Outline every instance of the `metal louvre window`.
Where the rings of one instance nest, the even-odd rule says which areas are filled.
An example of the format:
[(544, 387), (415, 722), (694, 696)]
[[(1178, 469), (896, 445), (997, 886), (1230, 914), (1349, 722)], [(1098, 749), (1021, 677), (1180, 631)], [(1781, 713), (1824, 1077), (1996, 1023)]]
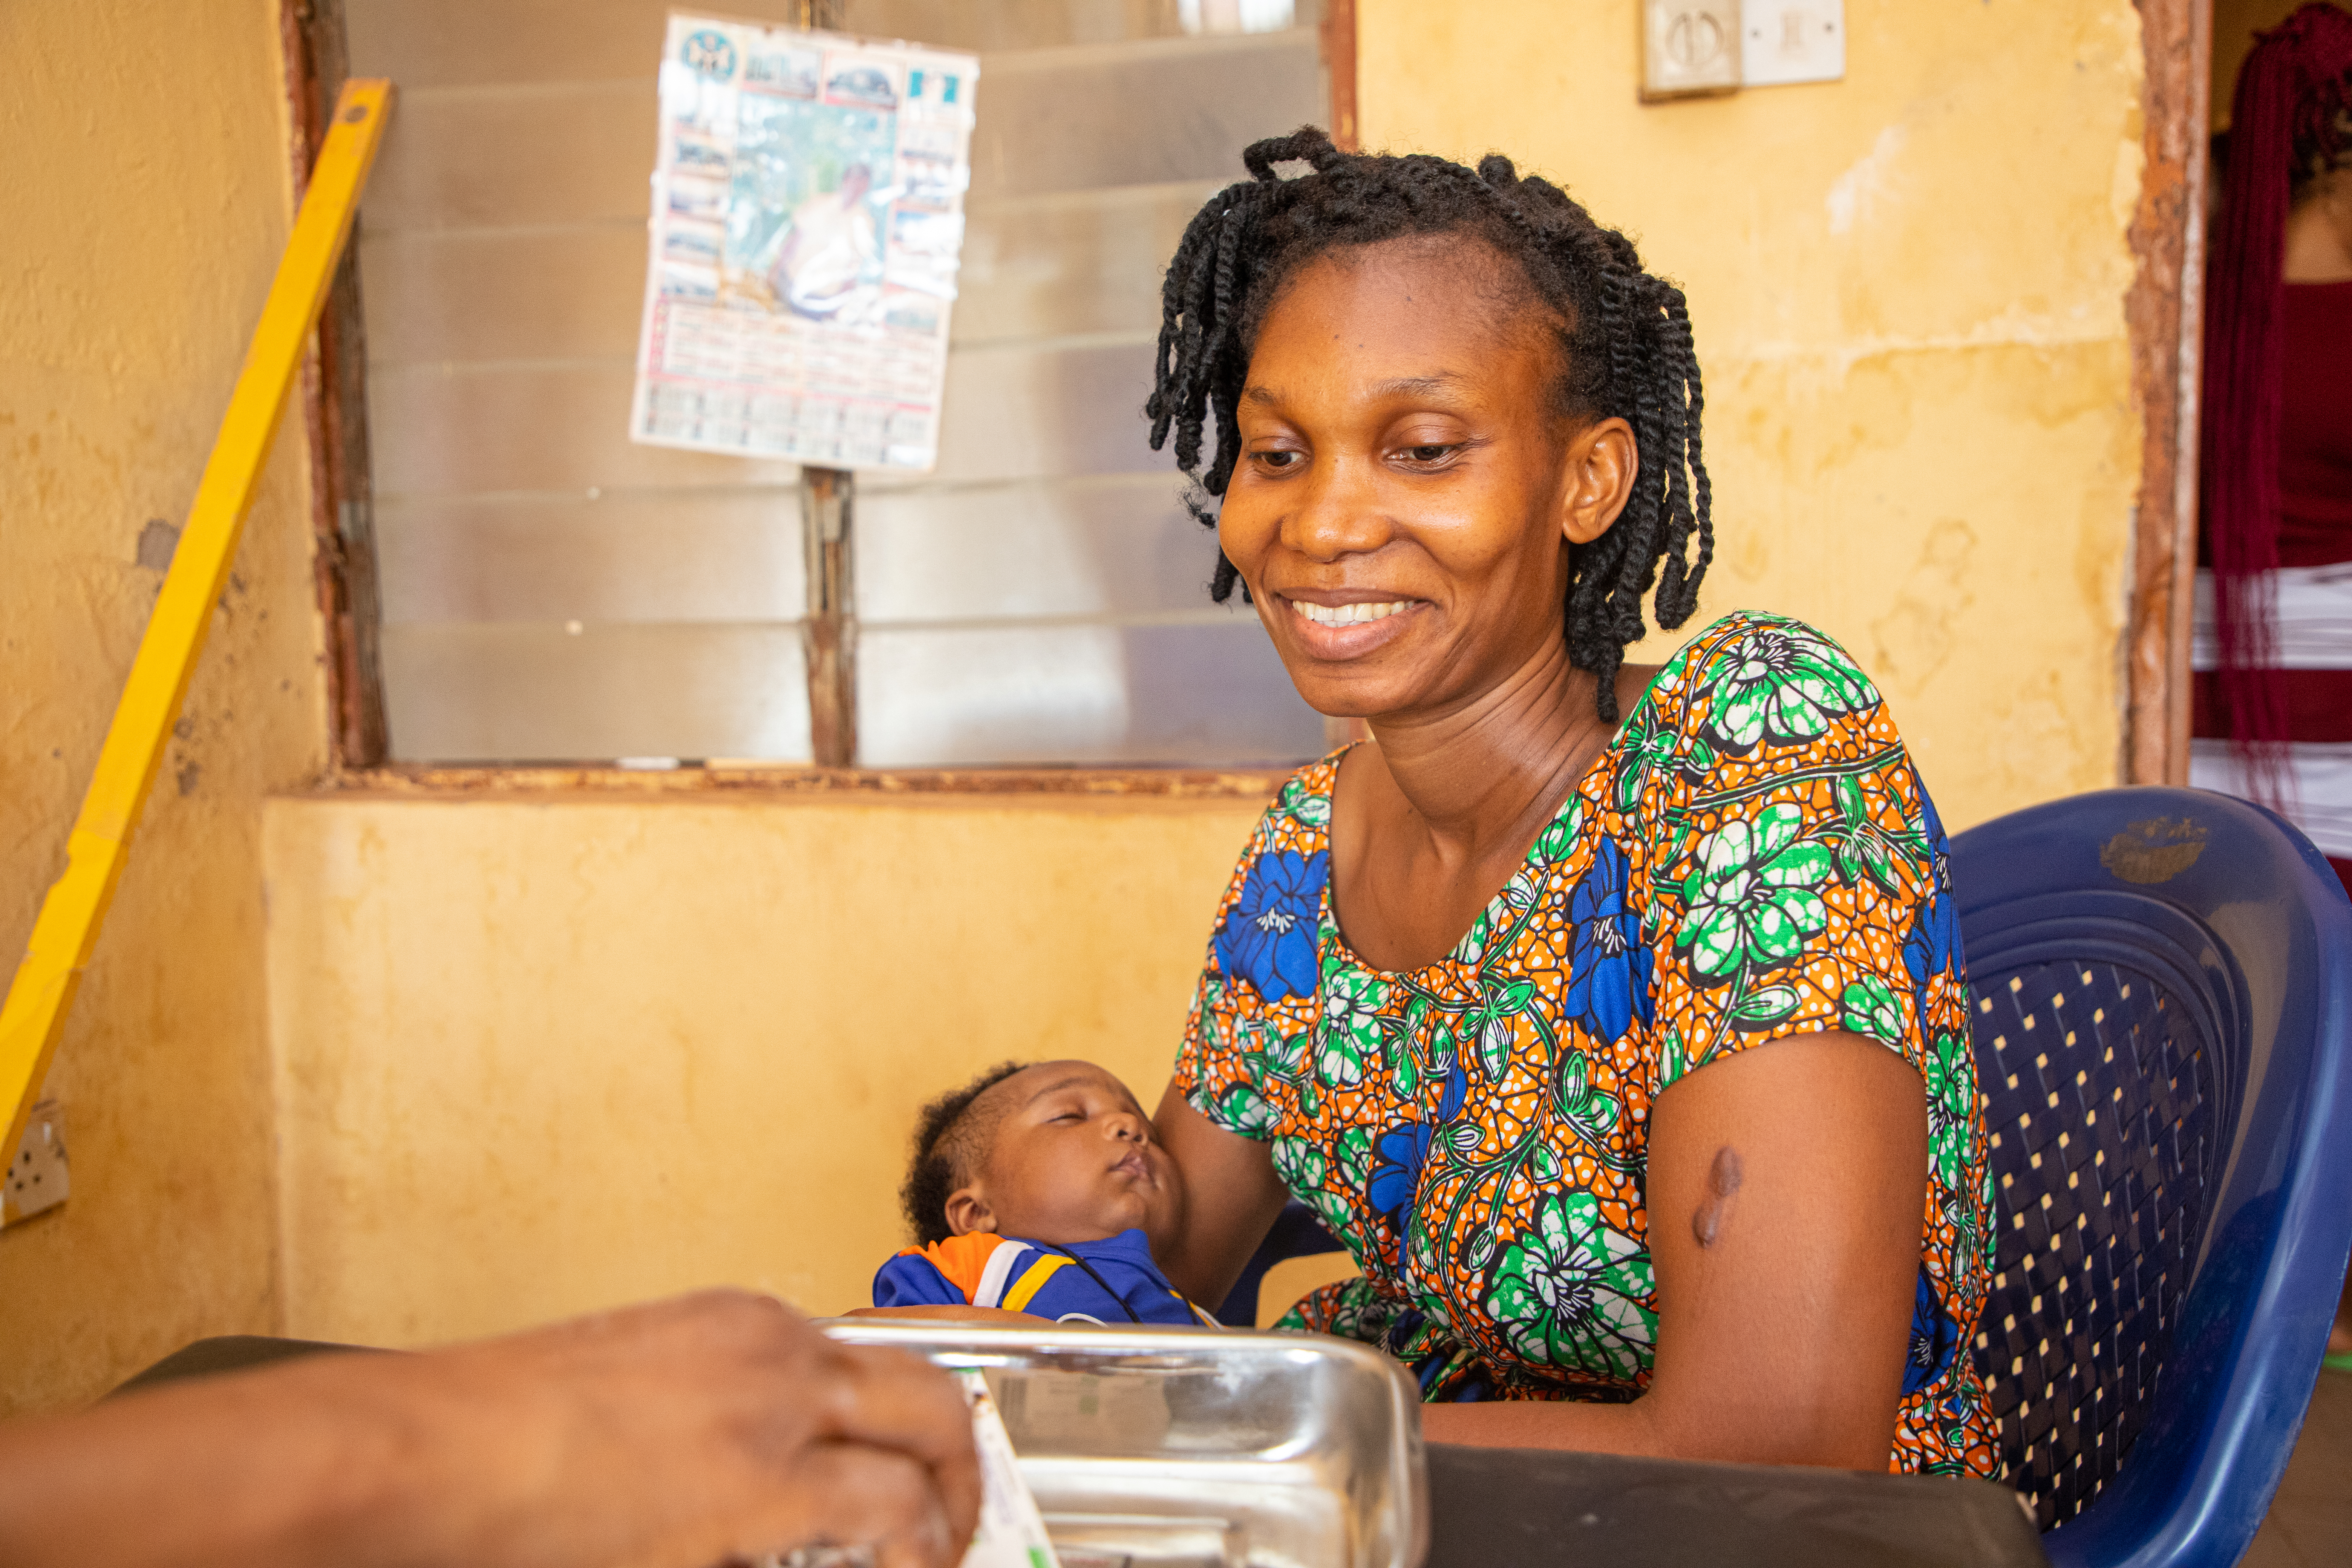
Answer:
[[(392, 77), (402, 93), (362, 218), (359, 265), (367, 332), (373, 518), (382, 582), (383, 680), (393, 759), (415, 763), (814, 758), (803, 626), (812, 602), (801, 472), (793, 466), (633, 445), (626, 437), (656, 115), (654, 77), (667, 7), (656, 0), (582, 0), (555, 11), (507, 0), (344, 0), (352, 72)], [(1149, 389), (1161, 267), (1198, 203), (1237, 174), (1244, 144), (1325, 117), (1325, 81), (1309, 8), (1272, 32), (1185, 33), (1235, 8), (1139, 0), (856, 0), (827, 9), (824, 26), (983, 52), (967, 231), (938, 469), (928, 476), (859, 474), (851, 510), (855, 762), (872, 767), (1286, 762), (1319, 750), (1323, 724), (1297, 697), (1252, 613), (1206, 600), (1214, 542), (1183, 512), (1170, 458), (1148, 451), (1140, 407)], [(803, 20), (792, 0), (735, 0), (714, 10), (776, 22)], [(1256, 5), (1243, 21), (1280, 24), (1282, 7)]]

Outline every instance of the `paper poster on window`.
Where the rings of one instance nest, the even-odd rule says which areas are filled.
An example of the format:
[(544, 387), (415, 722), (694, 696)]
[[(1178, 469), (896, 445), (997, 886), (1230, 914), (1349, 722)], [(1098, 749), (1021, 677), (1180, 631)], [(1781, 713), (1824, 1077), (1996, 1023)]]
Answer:
[(950, 311), (956, 290), (978, 59), (964, 53), (672, 12), (659, 78), (660, 143), (653, 186), (648, 277), (631, 416), (631, 437), (638, 442), (840, 468), (928, 470), (934, 465)]

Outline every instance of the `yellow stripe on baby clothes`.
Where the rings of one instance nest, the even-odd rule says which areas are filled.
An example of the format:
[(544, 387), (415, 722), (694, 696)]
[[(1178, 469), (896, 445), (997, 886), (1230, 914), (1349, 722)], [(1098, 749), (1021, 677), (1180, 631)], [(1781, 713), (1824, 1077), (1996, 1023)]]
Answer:
[(1013, 1268), (1022, 1255), (1036, 1250), (1025, 1243), (999, 1238), (989, 1255), (976, 1289), (969, 1295), (971, 1304), (993, 1309), (1001, 1307), (1005, 1289), (1013, 1278)]
[(1002, 1304), (1006, 1310), (1023, 1311), (1055, 1271), (1066, 1266), (1070, 1259), (1055, 1256), (1046, 1256), (1030, 1268), (1005, 1296)]

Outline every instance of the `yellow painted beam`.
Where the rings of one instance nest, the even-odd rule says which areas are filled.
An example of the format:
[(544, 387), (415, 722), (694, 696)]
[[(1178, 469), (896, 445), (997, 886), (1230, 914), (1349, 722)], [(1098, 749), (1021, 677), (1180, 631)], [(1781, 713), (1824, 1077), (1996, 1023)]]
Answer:
[(7, 1114), (0, 1163), (13, 1157), (121, 873), (130, 841), (184, 699), (283, 408), (330, 288), (389, 111), (393, 85), (378, 79), (345, 83), (223, 421), (68, 844), (68, 868), (48, 891), (0, 1013), (0, 1106)]

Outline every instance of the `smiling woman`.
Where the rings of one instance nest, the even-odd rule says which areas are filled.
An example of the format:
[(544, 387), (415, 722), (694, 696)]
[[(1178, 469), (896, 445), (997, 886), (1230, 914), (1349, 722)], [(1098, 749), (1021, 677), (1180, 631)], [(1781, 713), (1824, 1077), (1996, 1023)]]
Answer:
[(1367, 721), (1373, 739), (1299, 771), (1264, 817), (1228, 888), (1159, 1129), (1190, 1194), (1182, 1221), (1156, 1247), (1179, 1289), (1217, 1300), (1287, 1195), (1314, 1204), (1363, 1272), (1302, 1302), (1292, 1323), (1380, 1342), (1416, 1372), (1433, 1440), (1989, 1474), (1993, 1430), (1966, 1345), (1984, 1295), (1991, 1205), (1941, 826), (1877, 689), (1828, 637), (1786, 617), (1738, 614), (1704, 629), (1662, 668), (1623, 667), (1650, 603), (1669, 628), (1692, 614), (1713, 539), (1696, 361), (1682, 295), (1561, 191), (1508, 163), (1342, 154), (1313, 130), (1249, 149), (1250, 172), (1195, 217), (1168, 276), (1153, 428), (1196, 481), (1222, 546), (1213, 593), (1242, 587), (1312, 707)]

